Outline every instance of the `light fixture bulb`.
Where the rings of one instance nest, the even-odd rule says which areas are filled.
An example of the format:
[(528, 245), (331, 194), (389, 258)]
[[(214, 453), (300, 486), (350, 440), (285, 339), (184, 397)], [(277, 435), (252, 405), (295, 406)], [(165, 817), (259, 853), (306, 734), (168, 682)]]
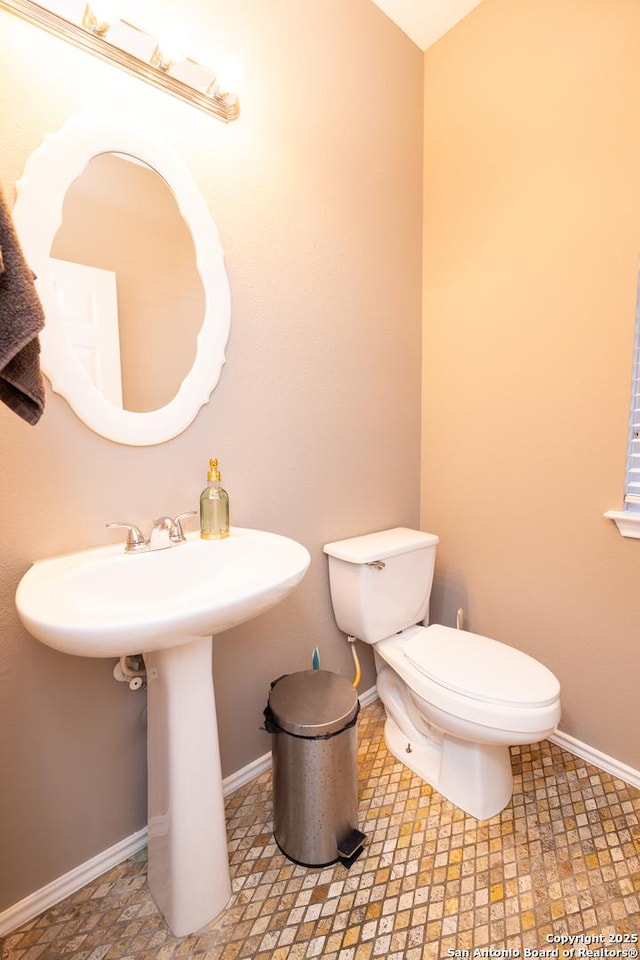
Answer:
[(155, 64), (159, 56), (158, 43), (156, 38), (124, 20), (117, 20), (110, 23), (104, 34), (104, 38), (111, 44), (145, 62)]
[(109, 24), (121, 18), (123, 16), (119, 0), (97, 0), (91, 3), (92, 10), (97, 20), (101, 23)]
[(236, 55), (228, 54), (220, 58), (216, 71), (216, 76), (219, 90), (223, 93), (239, 94), (243, 86), (245, 78), (245, 73), (243, 65), (239, 58)]
[(206, 67), (188, 58), (183, 58), (176, 61), (171, 61), (166, 69), (168, 75), (177, 79), (191, 87), (193, 89), (205, 94), (209, 94), (215, 86), (216, 78), (213, 72)]
[(77, 24), (82, 24), (84, 20), (87, 9), (87, 5), (86, 0), (47, 0), (47, 9), (68, 21)]

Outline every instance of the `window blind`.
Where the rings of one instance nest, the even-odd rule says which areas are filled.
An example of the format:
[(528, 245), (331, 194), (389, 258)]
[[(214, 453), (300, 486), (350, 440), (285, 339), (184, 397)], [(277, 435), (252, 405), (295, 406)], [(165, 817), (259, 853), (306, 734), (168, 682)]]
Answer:
[(631, 409), (624, 497), (625, 509), (640, 513), (640, 275), (639, 275), (636, 311), (635, 339), (632, 386)]

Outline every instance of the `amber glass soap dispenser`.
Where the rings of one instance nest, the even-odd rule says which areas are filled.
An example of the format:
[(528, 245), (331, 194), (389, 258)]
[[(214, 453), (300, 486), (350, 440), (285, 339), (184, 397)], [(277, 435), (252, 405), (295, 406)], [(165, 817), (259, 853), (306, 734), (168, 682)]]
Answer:
[(209, 463), (208, 484), (200, 496), (200, 516), (201, 538), (206, 539), (221, 539), (229, 536), (229, 498), (227, 493), (221, 486), (217, 459), (211, 459)]

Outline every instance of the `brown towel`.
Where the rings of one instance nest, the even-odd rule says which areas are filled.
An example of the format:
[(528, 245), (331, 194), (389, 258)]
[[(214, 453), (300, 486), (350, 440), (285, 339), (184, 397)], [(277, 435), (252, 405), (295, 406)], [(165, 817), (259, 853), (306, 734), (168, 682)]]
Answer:
[(44, 404), (44, 385), (39, 363), (40, 347), (38, 335), (45, 322), (44, 312), (36, 291), (32, 274), (26, 262), (5, 200), (0, 191), (0, 400), (30, 424), (36, 424), (42, 415)]

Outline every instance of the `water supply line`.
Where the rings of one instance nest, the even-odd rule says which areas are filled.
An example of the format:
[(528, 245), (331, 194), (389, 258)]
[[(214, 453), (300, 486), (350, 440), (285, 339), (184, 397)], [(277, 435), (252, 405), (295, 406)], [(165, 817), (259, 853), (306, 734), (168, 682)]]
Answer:
[[(352, 687), (357, 688), (361, 679), (361, 668), (356, 648), (357, 637), (348, 634), (346, 638), (350, 645), (355, 668), (355, 674), (354, 679), (352, 682)], [(314, 649), (312, 657), (312, 670), (320, 670), (320, 659), (317, 645)]]
[(357, 638), (351, 635), (347, 635), (347, 641), (350, 645), (355, 667), (355, 676), (352, 682), (352, 687), (357, 688), (360, 682), (361, 676), (361, 669), (356, 647)]
[[(346, 639), (351, 648), (355, 669), (355, 676), (352, 682), (352, 687), (357, 688), (361, 679), (361, 668), (356, 648), (357, 638), (352, 635), (347, 635)], [(459, 608), (457, 612), (456, 621), (456, 626), (459, 631), (465, 629), (464, 622), (464, 612), (463, 608)]]

